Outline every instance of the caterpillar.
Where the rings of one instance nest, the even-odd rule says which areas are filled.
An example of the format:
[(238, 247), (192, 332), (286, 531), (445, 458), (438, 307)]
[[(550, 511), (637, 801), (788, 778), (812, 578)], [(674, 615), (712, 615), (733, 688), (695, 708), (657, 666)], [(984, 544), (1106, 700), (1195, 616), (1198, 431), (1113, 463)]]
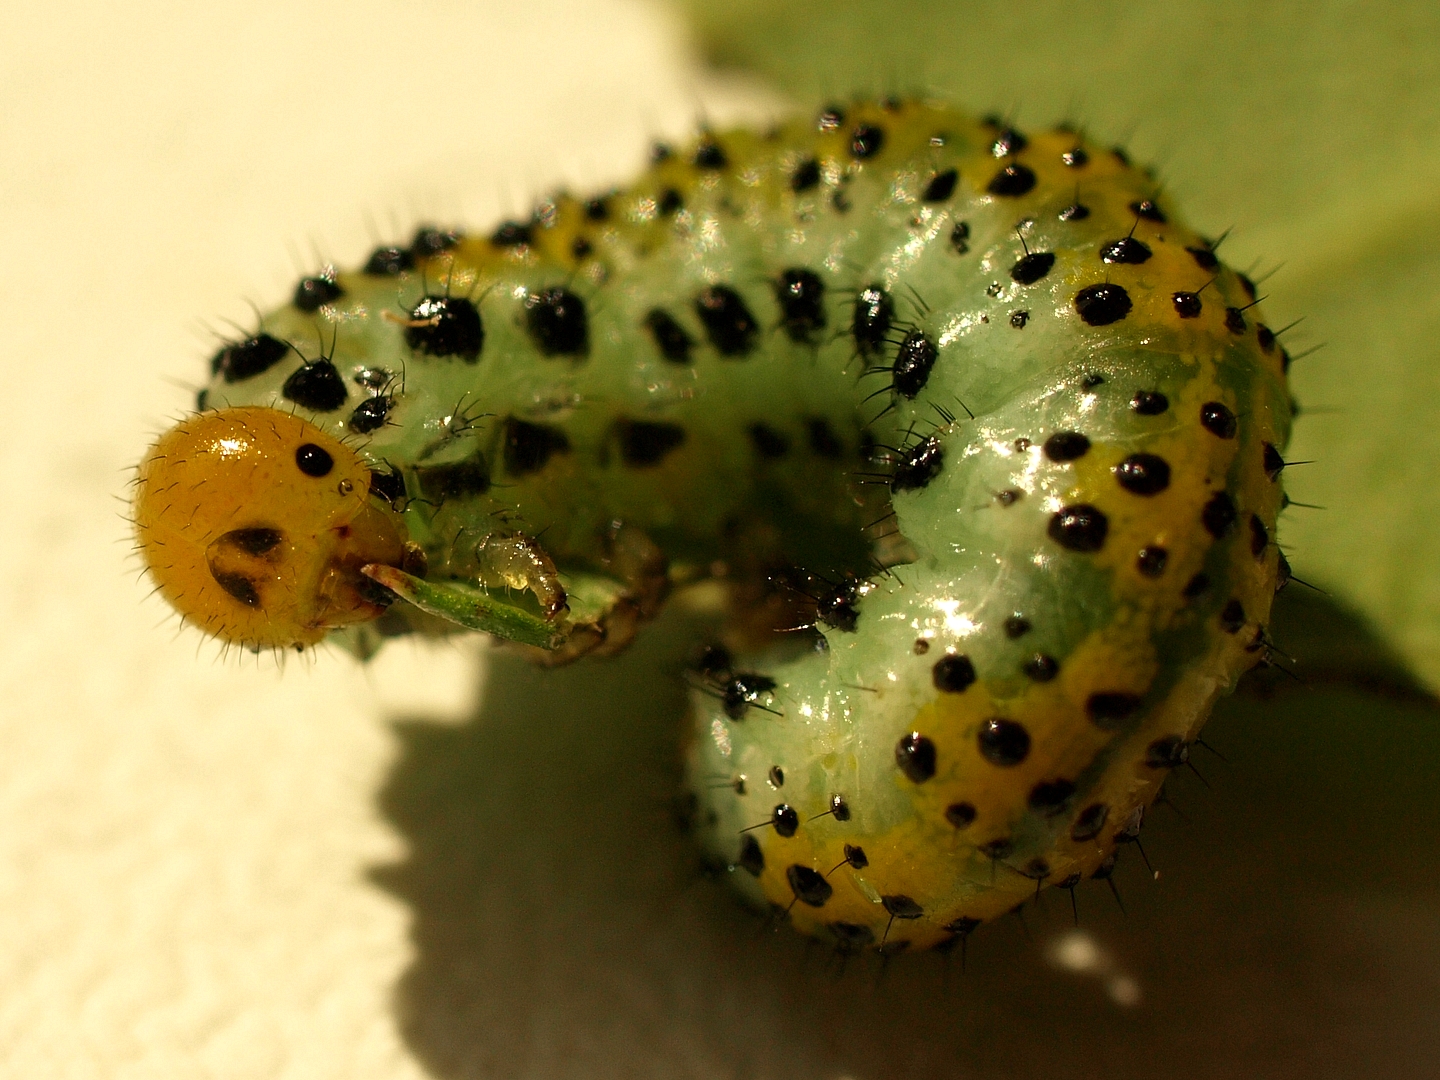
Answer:
[(844, 951), (949, 948), (1044, 888), (1108, 876), (1170, 771), (1184, 764), (1214, 701), (1267, 654), (1270, 599), (1290, 574), (1275, 540), (1290, 419), (1286, 351), (1260, 319), (1255, 286), (1177, 215), (1146, 172), (1066, 126), (1030, 134), (926, 100), (856, 101), (766, 130), (705, 131), (683, 150), (661, 145), (633, 185), (583, 199), (561, 194), (483, 237), (425, 226), (408, 246), (381, 246), (354, 272), (327, 267), (297, 283), (291, 301), (216, 353), (196, 410), (159, 439), (138, 468), (133, 508), (139, 547), (160, 592), (189, 624), (248, 649), (308, 648), (326, 637), (365, 657), (395, 634), (488, 630), (554, 662), (621, 650), (680, 583), (720, 581), (730, 602), (724, 632), (696, 658), (686, 766), (691, 814), (704, 851), (748, 900)]

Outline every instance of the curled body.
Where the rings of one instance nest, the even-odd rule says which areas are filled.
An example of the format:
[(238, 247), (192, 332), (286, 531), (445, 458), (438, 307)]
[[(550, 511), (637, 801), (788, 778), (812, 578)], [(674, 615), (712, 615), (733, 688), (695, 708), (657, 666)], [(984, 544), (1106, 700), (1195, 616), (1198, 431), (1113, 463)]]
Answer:
[[(362, 269), (309, 276), (252, 337), (223, 347), (188, 431), (269, 409), (293, 423), (267, 452), (289, 469), (308, 443), (369, 478), (364, 549), (313, 539), (351, 524), (290, 525), (303, 496), (229, 495), (220, 479), (186, 500), (219, 506), (197, 552), (240, 530), (270, 529), (348, 585), (302, 628), (263, 601), (265, 571), (193, 561), (222, 617), (165, 592), (186, 616), (244, 645), (304, 647), (328, 631), (363, 656), (387, 635), (485, 623), (454, 614), (498, 585), (529, 590), (527, 633), (505, 633), (560, 658), (621, 649), (677, 582), (720, 576), (736, 599), (728, 635), (697, 663), (687, 764), (699, 841), (747, 897), (843, 949), (946, 947), (1043, 888), (1107, 874), (1170, 770), (1182, 764), (1214, 701), (1266, 653), (1270, 599), (1289, 574), (1275, 540), (1291, 415), (1284, 349), (1260, 319), (1253, 286), (1182, 220), (1147, 174), (1067, 128), (1026, 135), (928, 101), (835, 106), (769, 131), (708, 132), (683, 150), (662, 149), (632, 187), (587, 198), (557, 197), (483, 238), (423, 228), (409, 246), (377, 249)], [(164, 439), (143, 465), (135, 512), (151, 567), (157, 505), (194, 480), (169, 475)]]

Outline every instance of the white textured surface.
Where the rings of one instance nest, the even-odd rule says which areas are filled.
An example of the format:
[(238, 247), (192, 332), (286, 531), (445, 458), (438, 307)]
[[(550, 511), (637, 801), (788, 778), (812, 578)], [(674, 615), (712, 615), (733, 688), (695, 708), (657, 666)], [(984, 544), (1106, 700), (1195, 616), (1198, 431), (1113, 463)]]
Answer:
[(1322, 724), (1304, 711), (1219, 725), (1213, 737), (1238, 759), (1232, 770), (1207, 762), (1216, 793), (1183, 776), (1177, 786), (1191, 823), (1161, 820), (1145, 845), (1166, 876), (1153, 887), (1128, 853), (1119, 876), (1132, 915), (1122, 923), (1101, 884), (1079, 891), (1087, 937), (1059, 939), (1052, 973), (1039, 946), (1069, 926), (1063, 894), (1028, 916), (1040, 942), (1032, 947), (1013, 920), (975, 936), (970, 975), (947, 984), (936, 964), (854, 965), (844, 977), (789, 936), (759, 933), (720, 892), (694, 879), (685, 842), (666, 824), (679, 682), (653, 678), (646, 663), (674, 664), (679, 646), (661, 632), (623, 661), (545, 676), (503, 660), (478, 696), (472, 654), (396, 649), (367, 673), (333, 656), (277, 674), (268, 661), (215, 660), (215, 648), (173, 633), (128, 561), (122, 501), (126, 469), (190, 393), (165, 381), (199, 371), (226, 319), (249, 323), (241, 295), (270, 306), (321, 253), (346, 263), (426, 217), (486, 224), (563, 178), (581, 187), (625, 178), (654, 132), (681, 130), (700, 107), (762, 109), (754, 97), (698, 79), (656, 12), (626, 2), (212, 1), (203, 4), (9, 5), (0, 34), (0, 358), (6, 379), (0, 438), (9, 513), (0, 546), (0, 1077), (77, 1078), (754, 1077), (877, 1080), (884, 1077), (1425, 1076), (1440, 1057), (1434, 786), (1409, 751), (1434, 739), (1433, 713), (1391, 713), (1389, 732), (1367, 730), (1366, 698)]

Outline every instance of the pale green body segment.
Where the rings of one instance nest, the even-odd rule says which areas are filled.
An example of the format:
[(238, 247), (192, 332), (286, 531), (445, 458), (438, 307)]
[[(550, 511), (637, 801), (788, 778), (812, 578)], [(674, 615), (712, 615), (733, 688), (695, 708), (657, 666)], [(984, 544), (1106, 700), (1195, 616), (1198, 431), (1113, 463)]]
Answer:
[[(404, 477), (405, 520), (429, 556), (429, 582), (486, 579), (493, 538), (524, 532), (566, 575), (608, 573), (636, 592), (661, 555), (700, 574), (724, 567), (740, 586), (798, 566), (802, 592), (858, 581), (838, 612), (821, 609), (813, 651), (755, 652), (711, 666), (698, 693), (690, 766), (704, 844), (754, 899), (788, 908), (795, 924), (847, 947), (951, 942), (1035, 891), (1104, 869), (1208, 714), (1210, 703), (1265, 651), (1263, 629), (1279, 575), (1277, 462), (1291, 423), (1281, 349), (1256, 319), (1247, 289), (1174, 214), (1146, 175), (1064, 130), (1024, 139), (933, 104), (867, 105), (788, 125), (770, 136), (726, 132), (662, 163), (602, 206), (562, 198), (541, 208), (518, 244), (466, 239), (397, 273), (332, 275), (327, 302), (267, 315), (262, 331), (299, 347), (331, 339), (343, 404), (292, 394), (298, 354), (236, 379), (222, 360), (207, 405), (274, 404), (345, 435), (366, 396), (386, 398), (385, 424), (364, 433), (366, 452)], [(472, 300), (485, 332), (476, 356), (435, 355), (439, 324), (416, 307), (425, 295)], [(892, 314), (874, 339), (856, 319), (858, 293), (880, 288)], [(928, 370), (889, 371), (917, 334), (935, 350)], [(557, 287), (571, 297), (537, 323)]]

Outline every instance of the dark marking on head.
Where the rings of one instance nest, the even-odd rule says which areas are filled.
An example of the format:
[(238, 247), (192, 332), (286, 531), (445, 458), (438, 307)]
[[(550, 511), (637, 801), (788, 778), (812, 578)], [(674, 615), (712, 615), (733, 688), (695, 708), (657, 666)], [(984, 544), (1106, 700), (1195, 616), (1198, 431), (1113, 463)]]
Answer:
[(314, 478), (321, 478), (328, 475), (334, 468), (334, 457), (326, 450), (316, 444), (307, 442), (297, 448), (295, 454), (296, 467), (305, 475)]
[(235, 572), (217, 571), (212, 565), (210, 569), (212, 577), (221, 588), (234, 599), (248, 607), (257, 608), (261, 605), (261, 598), (253, 582), (242, 574)]

